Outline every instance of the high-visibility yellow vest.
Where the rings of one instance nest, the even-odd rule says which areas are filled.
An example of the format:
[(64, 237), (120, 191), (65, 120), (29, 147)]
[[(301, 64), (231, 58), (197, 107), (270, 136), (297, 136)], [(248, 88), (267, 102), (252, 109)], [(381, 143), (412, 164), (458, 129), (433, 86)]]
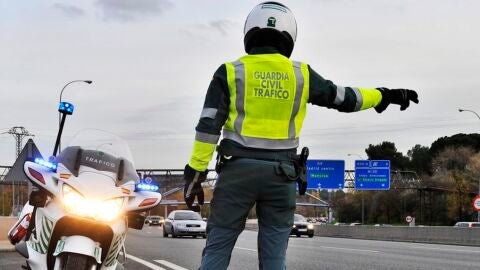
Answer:
[(309, 74), (307, 64), (293, 61), (280, 54), (262, 54), (258, 55), (247, 55), (234, 62), (226, 63), (228, 85), (230, 96), (229, 115), (223, 130), (223, 137), (237, 142), (248, 147), (267, 149), (288, 149), (298, 147), (298, 139), (306, 113), (306, 106), (309, 94)]

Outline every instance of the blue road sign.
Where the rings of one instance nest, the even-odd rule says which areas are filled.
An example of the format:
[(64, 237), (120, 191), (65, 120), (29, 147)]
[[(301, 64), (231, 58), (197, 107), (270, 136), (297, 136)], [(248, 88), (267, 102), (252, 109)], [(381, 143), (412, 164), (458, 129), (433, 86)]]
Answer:
[(390, 160), (355, 160), (355, 190), (390, 190)]
[(345, 161), (343, 160), (307, 160), (307, 171), (308, 189), (343, 189), (344, 185)]

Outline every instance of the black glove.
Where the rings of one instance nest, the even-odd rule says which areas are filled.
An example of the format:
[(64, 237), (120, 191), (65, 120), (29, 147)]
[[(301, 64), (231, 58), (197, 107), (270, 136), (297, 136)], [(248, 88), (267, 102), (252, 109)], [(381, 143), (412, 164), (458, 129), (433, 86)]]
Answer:
[(298, 173), (297, 171), (298, 177), (297, 181), (298, 187), (299, 195), (305, 195), (307, 188), (308, 184), (307, 179), (307, 162), (309, 154), (309, 148), (307, 147), (303, 147), (298, 161)]
[[(188, 165), (185, 166), (184, 175), (185, 184), (184, 189), (184, 199), (186, 203), (188, 208), (199, 213), (200, 209), (200, 205), (204, 205), (204, 193), (202, 188), (201, 183), (205, 181), (208, 171), (207, 169), (203, 172), (197, 171)], [(197, 196), (198, 205), (193, 206), (194, 201)]]
[(400, 109), (402, 111), (409, 107), (411, 101), (416, 102), (414, 103), (419, 103), (418, 97), (417, 93), (413, 90), (405, 89), (396, 89), (380, 88), (376, 88), (381, 92), (382, 96), (382, 100), (381, 100), (380, 104), (375, 107), (375, 110), (379, 113), (383, 112), (387, 108), (389, 104), (397, 104), (401, 106)]
[(305, 179), (303, 179), (299, 178), (297, 181), (299, 195), (305, 195), (307, 188), (308, 182), (306, 180), (306, 176)]

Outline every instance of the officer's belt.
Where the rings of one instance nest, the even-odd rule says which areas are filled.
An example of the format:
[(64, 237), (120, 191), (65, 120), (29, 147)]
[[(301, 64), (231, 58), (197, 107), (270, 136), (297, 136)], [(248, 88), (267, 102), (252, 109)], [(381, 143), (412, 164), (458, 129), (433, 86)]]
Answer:
[(296, 149), (280, 150), (271, 151), (267, 150), (248, 149), (234, 146), (228, 143), (219, 143), (221, 144), (217, 147), (217, 151), (220, 156), (228, 160), (232, 158), (245, 158), (261, 160), (272, 161), (288, 161), (295, 162), (298, 160), (298, 156), (296, 153)]

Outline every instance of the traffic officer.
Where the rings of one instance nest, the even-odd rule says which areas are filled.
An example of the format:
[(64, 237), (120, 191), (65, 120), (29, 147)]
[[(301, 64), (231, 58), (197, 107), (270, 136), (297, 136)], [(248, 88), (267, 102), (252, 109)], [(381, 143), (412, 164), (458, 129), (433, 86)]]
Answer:
[[(244, 46), (247, 54), (235, 61), (222, 64), (215, 73), (208, 89), (198, 125), (191, 158), (185, 168), (184, 177), (185, 181), (184, 198), (189, 208), (198, 212), (205, 199), (201, 185), (206, 178), (208, 165), (216, 149), (218, 153), (217, 168), (219, 173), (213, 195), (207, 229), (207, 241), (204, 249), (200, 269), (226, 269), (237, 238), (244, 228), (248, 212), (254, 205), (258, 218), (258, 253), (260, 269), (284, 269), (286, 251), (296, 203), (296, 185), (294, 179), (299, 177), (298, 160), (296, 150), (299, 145), (299, 136), (306, 113), (307, 103), (347, 112), (354, 112), (373, 108), (379, 113), (385, 110), (389, 104), (399, 104), (404, 111), (411, 101), (418, 103), (417, 93), (413, 90), (399, 89), (347, 87), (338, 86), (320, 76), (307, 63), (289, 60), (297, 35), (297, 25), (291, 10), (281, 3), (267, 2), (255, 6), (246, 19), (244, 30)], [(223, 140), (217, 146), (223, 127)], [(196, 197), (199, 204), (193, 205)]]

